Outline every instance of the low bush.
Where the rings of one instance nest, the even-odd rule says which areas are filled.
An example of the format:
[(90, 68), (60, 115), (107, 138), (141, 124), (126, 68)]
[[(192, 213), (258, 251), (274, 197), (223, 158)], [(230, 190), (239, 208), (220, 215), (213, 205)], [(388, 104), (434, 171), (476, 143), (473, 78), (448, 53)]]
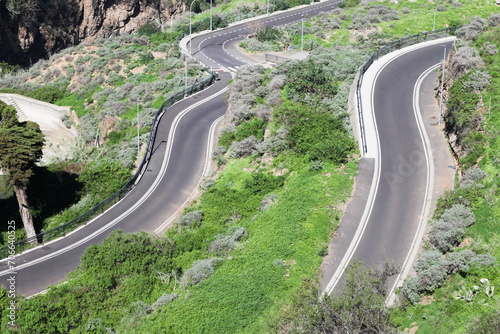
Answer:
[(195, 285), (203, 281), (209, 277), (214, 273), (216, 265), (224, 260), (221, 258), (210, 258), (212, 259), (199, 260), (195, 261), (192, 267), (185, 272), (180, 281), (182, 286), (186, 287), (191, 285)]
[(263, 140), (265, 127), (266, 122), (261, 118), (255, 117), (248, 121), (241, 123), (238, 127), (236, 132), (234, 136), (234, 140), (240, 141), (251, 136), (253, 136), (259, 141)]
[(438, 249), (442, 252), (445, 253), (451, 250), (454, 246), (458, 244), (462, 238), (465, 232), (464, 228), (452, 222), (441, 220), (439, 219), (432, 222), (431, 227), (429, 234), (429, 241)]
[(200, 210), (196, 210), (198, 211), (193, 211), (180, 216), (177, 222), (178, 225), (184, 227), (196, 226), (200, 226), (202, 224), (203, 218), (203, 212)]
[(158, 308), (171, 302), (178, 298), (178, 294), (176, 293), (173, 293), (169, 294), (164, 294), (158, 298), (156, 302), (152, 304), (152, 308), (153, 310)]
[(239, 242), (243, 238), (247, 235), (247, 230), (243, 227), (235, 226), (231, 226), (228, 230), (226, 234), (219, 234), (215, 236), (215, 240), (209, 245), (208, 250), (210, 252), (215, 253), (219, 256), (224, 256), (237, 247)]
[(53, 103), (61, 99), (65, 96), (66, 92), (66, 91), (56, 87), (50, 86), (44, 86), (46, 87), (41, 87), (33, 90), (25, 94), (26, 96), (39, 100), (51, 103)]
[(253, 136), (251, 136), (240, 141), (232, 144), (231, 145), (229, 149), (229, 153), (228, 154), (229, 158), (239, 158), (251, 155), (255, 152), (258, 141), (256, 137), (252, 135)]

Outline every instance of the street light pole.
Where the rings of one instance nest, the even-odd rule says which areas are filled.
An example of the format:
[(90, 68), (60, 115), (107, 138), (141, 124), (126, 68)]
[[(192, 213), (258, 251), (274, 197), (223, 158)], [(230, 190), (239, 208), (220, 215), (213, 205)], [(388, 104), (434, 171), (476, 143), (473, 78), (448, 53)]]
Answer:
[(454, 171), (453, 178), (452, 187), (452, 191), (454, 191), (455, 180), (456, 174), (456, 166), (448, 166), (448, 167), (453, 169)]
[(440, 100), (440, 107), (438, 124), (440, 125), (441, 123), (442, 113), (443, 97), (444, 81), (445, 71), (446, 53), (446, 45), (441, 45), (442, 47), (444, 46), (443, 64), (442, 75), (441, 93)]
[(437, 10), (435, 8), (434, 15), (434, 20), (433, 27), (433, 31), (435, 31), (435, 27), (436, 17)]
[(192, 27), (192, 6), (196, 0), (194, 0), (191, 2), (190, 9), (190, 28), (189, 32), (190, 38), (189, 44), (190, 42), (190, 54), (192, 54), (192, 45), (191, 41), (192, 41), (191, 33)]
[(184, 96), (185, 98), (187, 94), (188, 78), (188, 68), (187, 63), (188, 57), (189, 56), (185, 55), (185, 85)]
[(210, 28), (211, 32), (213, 30), (212, 25), (212, 0), (210, 0)]
[(269, 15), (269, 0), (267, 0), (267, 15)]
[(137, 143), (137, 147), (138, 155), (137, 160), (138, 165), (137, 165), (139, 168), (140, 156), (140, 132), (139, 115), (139, 102), (143, 102), (141, 101), (143, 100), (139, 99), (137, 101), (137, 138), (138, 136)]

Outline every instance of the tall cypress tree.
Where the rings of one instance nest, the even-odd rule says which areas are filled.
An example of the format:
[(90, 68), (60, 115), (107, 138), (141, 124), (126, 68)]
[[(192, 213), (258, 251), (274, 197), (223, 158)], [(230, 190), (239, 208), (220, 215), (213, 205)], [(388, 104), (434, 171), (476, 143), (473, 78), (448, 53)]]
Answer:
[(38, 124), (30, 121), (19, 123), (14, 108), (6, 105), (0, 101), (0, 168), (9, 175), (10, 181), (13, 186), (19, 206), (20, 214), (24, 224), (25, 232), (28, 238), (32, 237), (36, 235), (33, 222), (33, 218), (29, 209), (28, 201), (26, 191), (26, 186), (34, 172), (33, 171), (36, 162), (38, 162), (42, 156), (42, 150), (44, 143), (44, 136), (41, 131)]

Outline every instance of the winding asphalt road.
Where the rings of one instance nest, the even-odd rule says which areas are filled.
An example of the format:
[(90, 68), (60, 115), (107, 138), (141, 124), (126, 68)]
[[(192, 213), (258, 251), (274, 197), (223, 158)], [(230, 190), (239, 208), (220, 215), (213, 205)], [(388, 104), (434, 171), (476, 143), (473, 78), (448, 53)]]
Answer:
[[(138, 184), (124, 199), (90, 224), (61, 239), (16, 257), (16, 292), (27, 295), (38, 293), (53, 284), (63, 281), (68, 273), (79, 265), (81, 256), (88, 246), (102, 241), (114, 229), (121, 229), (127, 232), (152, 231), (165, 229), (180, 206), (187, 201), (198, 184), (207, 163), (207, 149), (210, 145), (210, 130), (213, 123), (225, 114), (226, 107), (222, 98), (232, 73), (247, 62), (234, 48), (235, 43), (246, 36), (252, 29), (254, 22), (237, 25), (221, 30), (194, 37), (186, 50), (192, 49), (193, 56), (212, 68), (219, 74), (220, 80), (208, 89), (178, 103), (166, 112), (161, 121), (154, 145), (154, 151), (147, 171)], [(366, 203), (373, 199), (370, 214), (366, 217), (366, 225), (344, 266), (353, 258), (364, 258), (368, 264), (378, 264), (388, 257), (403, 264), (413, 243), (415, 234), (421, 219), (427, 181), (424, 147), (413, 109), (412, 95), (415, 82), (422, 72), (440, 61), (443, 51), (438, 45), (409, 53), (395, 60), (379, 73), (373, 93), (373, 104), (380, 147), (378, 158), (363, 158), (360, 163), (364, 175), (360, 176), (364, 183), (357, 186), (357, 191), (366, 192), (360, 195), (365, 201), (350, 204), (356, 206), (353, 211), (363, 214)], [(274, 26), (299, 21), (305, 16), (311, 16), (335, 8), (340, 1), (329, 1), (260, 19), (263, 24)], [(325, 272), (325, 280), (330, 287), (329, 293), (342, 285), (341, 275), (335, 273), (335, 268), (344, 268), (339, 265), (345, 258), (346, 251), (353, 244), (347, 237), (336, 257)], [(10, 274), (3, 260), (0, 264), (0, 283), (5, 285)], [(375, 185), (370, 176), (372, 172), (381, 173)], [(348, 227), (355, 232), (360, 221), (354, 220)], [(371, 189), (375, 189), (372, 195), (368, 194)]]
[[(125, 232), (160, 231), (167, 227), (173, 217), (196, 189), (211, 158), (206, 155), (210, 145), (212, 125), (225, 114), (227, 108), (222, 98), (233, 70), (247, 62), (237, 58), (231, 44), (236, 40), (246, 36), (253, 22), (236, 25), (207, 35), (194, 38), (192, 48), (196, 57), (215, 69), (221, 79), (206, 90), (179, 102), (169, 109), (161, 119), (155, 140), (153, 153), (147, 170), (135, 188), (121, 201), (90, 223), (59, 239), (16, 256), (14, 271), (8, 269), (7, 260), (0, 261), (0, 284), (6, 286), (8, 277), (15, 276), (16, 293), (28, 296), (44, 291), (47, 287), (65, 280), (68, 273), (77, 267), (86, 248), (93, 244), (99, 243), (110, 234), (112, 230), (120, 229)], [(263, 24), (278, 25), (298, 21), (305, 17), (335, 8), (340, 1), (328, 1), (321, 3), (303, 7), (262, 19)], [(19, 228), (21, 222), (16, 222)]]
[[(326, 292), (330, 294), (344, 284), (343, 270), (352, 259), (363, 259), (367, 265), (378, 266), (386, 260), (393, 260), (402, 265), (406, 275), (411, 267), (412, 259), (418, 249), (420, 239), (414, 236), (422, 236), (431, 203), (434, 172), (432, 153), (420, 112), (421, 98), (428, 102), (429, 96), (420, 95), (421, 76), (441, 61), (443, 57), (443, 41), (449, 51), (452, 41), (448, 39), (435, 41), (430, 45), (403, 52), (398, 56), (384, 63), (377, 69), (372, 77), (363, 80), (371, 79), (371, 105), (366, 110), (372, 109), (374, 121), (374, 135), (369, 137), (371, 150), (360, 162), (360, 187), (356, 188), (338, 233), (338, 237), (333, 239), (331, 249), (335, 254), (329, 261), (322, 284)], [(393, 276), (389, 283), (390, 297), (402, 277)], [(345, 253), (345, 249), (356, 242), (356, 247)], [(426, 81), (427, 85), (433, 85), (432, 81)], [(361, 232), (356, 239), (355, 232)], [(366, 186), (371, 179), (371, 187)], [(432, 86), (427, 92), (433, 92)]]

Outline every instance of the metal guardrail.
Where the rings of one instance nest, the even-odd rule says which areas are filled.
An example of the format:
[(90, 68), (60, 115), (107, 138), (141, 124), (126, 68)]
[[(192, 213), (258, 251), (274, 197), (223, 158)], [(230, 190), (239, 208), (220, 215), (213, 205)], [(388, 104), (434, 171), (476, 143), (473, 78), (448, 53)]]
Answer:
[(185, 97), (200, 91), (211, 85), (216, 79), (217, 75), (209, 69), (206, 69), (210, 75), (209, 78), (194, 84), (190, 87), (175, 94), (165, 101), (158, 110), (153, 121), (152, 127), (146, 151), (142, 161), (134, 176), (119, 190), (83, 214), (74, 219), (69, 222), (47, 231), (45, 231), (30, 238), (22, 240), (0, 248), (0, 259), (3, 259), (10, 255), (9, 251), (14, 244), (16, 254), (21, 253), (25, 250), (54, 239), (66, 235), (66, 233), (81, 225), (86, 225), (88, 221), (95, 217), (120, 200), (133, 189), (134, 186), (146, 169), (152, 154), (153, 145), (160, 120), (164, 112), (174, 104)]
[(276, 63), (282, 62), (288, 60), (288, 58), (280, 56), (269, 54), (266, 53), (265, 56), (265, 60), (268, 61)]
[(363, 153), (367, 153), (366, 135), (364, 125), (363, 111), (361, 97), (361, 86), (364, 74), (373, 63), (374, 61), (387, 54), (405, 47), (419, 43), (449, 36), (455, 33), (456, 30), (463, 26), (455, 26), (448, 28), (442, 29), (429, 32), (425, 32), (403, 38), (400, 39), (385, 46), (374, 52), (365, 64), (361, 67), (357, 85), (358, 116), (361, 130), (361, 136)]

